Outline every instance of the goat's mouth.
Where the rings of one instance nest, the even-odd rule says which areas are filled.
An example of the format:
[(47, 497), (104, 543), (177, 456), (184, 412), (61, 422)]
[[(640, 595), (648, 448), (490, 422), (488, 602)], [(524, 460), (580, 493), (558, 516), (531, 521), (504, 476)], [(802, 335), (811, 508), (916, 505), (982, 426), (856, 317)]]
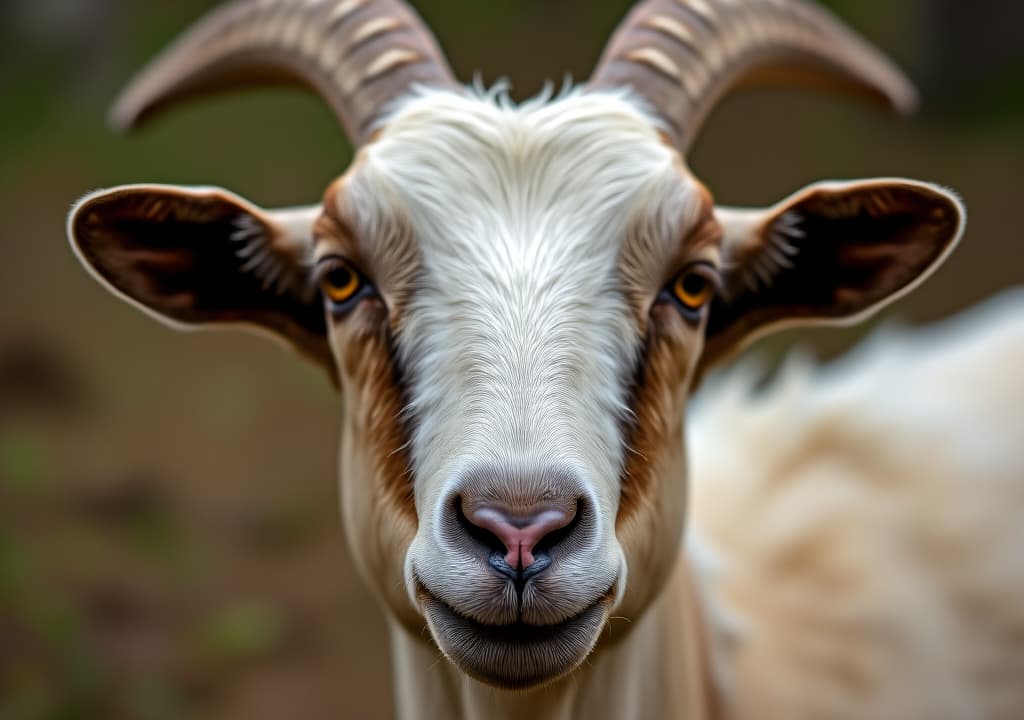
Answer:
[(418, 596), (430, 630), (442, 652), (463, 671), (479, 681), (499, 688), (523, 690), (553, 682), (578, 667), (594, 647), (614, 602), (615, 590), (611, 589), (593, 604), (575, 616), (554, 625), (532, 625), (520, 622), (504, 625), (488, 625), (469, 619), (436, 597), (420, 584)]

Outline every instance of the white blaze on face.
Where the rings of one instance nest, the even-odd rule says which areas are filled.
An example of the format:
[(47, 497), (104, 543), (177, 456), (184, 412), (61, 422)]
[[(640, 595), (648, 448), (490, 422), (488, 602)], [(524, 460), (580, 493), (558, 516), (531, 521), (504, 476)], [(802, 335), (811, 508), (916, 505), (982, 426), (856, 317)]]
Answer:
[(642, 340), (618, 270), (623, 241), (638, 216), (657, 211), (681, 225), (697, 207), (696, 192), (681, 179), (676, 154), (661, 142), (650, 120), (619, 96), (572, 94), (550, 101), (542, 99), (516, 107), (501, 97), (463, 96), (445, 92), (424, 94), (405, 105), (388, 122), (381, 138), (367, 148), (353, 203), (373, 203), (380, 211), (401, 217), (410, 229), (422, 263), (397, 342), (407, 384), (420, 539), (429, 543), (438, 504), (462, 470), (483, 462), (506, 469), (510, 477), (537, 465), (569, 467), (580, 475), (605, 527), (600, 533), (604, 553), (617, 556), (613, 522), (618, 501), (618, 482), (624, 454), (621, 426)]

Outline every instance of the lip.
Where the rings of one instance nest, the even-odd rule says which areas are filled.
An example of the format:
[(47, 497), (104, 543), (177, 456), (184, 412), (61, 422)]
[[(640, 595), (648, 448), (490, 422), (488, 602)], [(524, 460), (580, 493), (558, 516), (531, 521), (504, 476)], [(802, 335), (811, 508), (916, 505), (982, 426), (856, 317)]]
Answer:
[(518, 623), (500, 626), (483, 624), (467, 618), (432, 594), (420, 582), (418, 596), (429, 627), (440, 648), (450, 660), (472, 677), (487, 684), (501, 688), (522, 690), (553, 682), (579, 666), (594, 647), (614, 600), (614, 587), (577, 615), (558, 624), (541, 626)]

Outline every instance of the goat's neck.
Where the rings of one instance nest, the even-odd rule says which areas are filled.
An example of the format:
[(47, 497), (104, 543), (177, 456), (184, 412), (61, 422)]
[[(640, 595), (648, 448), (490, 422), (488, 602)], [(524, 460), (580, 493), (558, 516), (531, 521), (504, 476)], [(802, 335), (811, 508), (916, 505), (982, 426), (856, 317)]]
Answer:
[(521, 693), (497, 691), (469, 679), (442, 657), (423, 637), (413, 637), (396, 623), (391, 632), (397, 708), (400, 720), (568, 720), (575, 717), (593, 720), (632, 718), (670, 718), (682, 720), (709, 720), (720, 717), (719, 698), (714, 683), (706, 613), (702, 610), (699, 595), (687, 562), (681, 560), (661, 596), (621, 641), (600, 648), (581, 668), (566, 679), (543, 689)]

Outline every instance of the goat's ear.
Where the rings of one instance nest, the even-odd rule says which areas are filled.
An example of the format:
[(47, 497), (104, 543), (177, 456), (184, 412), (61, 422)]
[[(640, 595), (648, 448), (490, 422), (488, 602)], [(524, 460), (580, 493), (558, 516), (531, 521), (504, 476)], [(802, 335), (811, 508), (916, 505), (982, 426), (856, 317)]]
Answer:
[(954, 195), (936, 186), (905, 180), (876, 180), (859, 182), (814, 184), (769, 210), (716, 209), (716, 216), (724, 231), (723, 246), (724, 290), (710, 308), (702, 370), (729, 358), (749, 342), (769, 332), (791, 325), (852, 323), (861, 320), (914, 288), (942, 263), (962, 235), (965, 217), (964, 208)]
[(136, 185), (97, 192), (77, 203), (69, 218), (68, 234), (76, 254), (97, 279), (113, 293), (168, 324), (182, 329), (216, 326), (238, 326), (267, 331), (323, 366), (334, 377), (334, 365), (328, 344), (325, 314), (321, 301), (309, 281), (305, 260), (312, 250), (312, 227), (321, 210), (317, 207), (266, 212), (223, 189)]

